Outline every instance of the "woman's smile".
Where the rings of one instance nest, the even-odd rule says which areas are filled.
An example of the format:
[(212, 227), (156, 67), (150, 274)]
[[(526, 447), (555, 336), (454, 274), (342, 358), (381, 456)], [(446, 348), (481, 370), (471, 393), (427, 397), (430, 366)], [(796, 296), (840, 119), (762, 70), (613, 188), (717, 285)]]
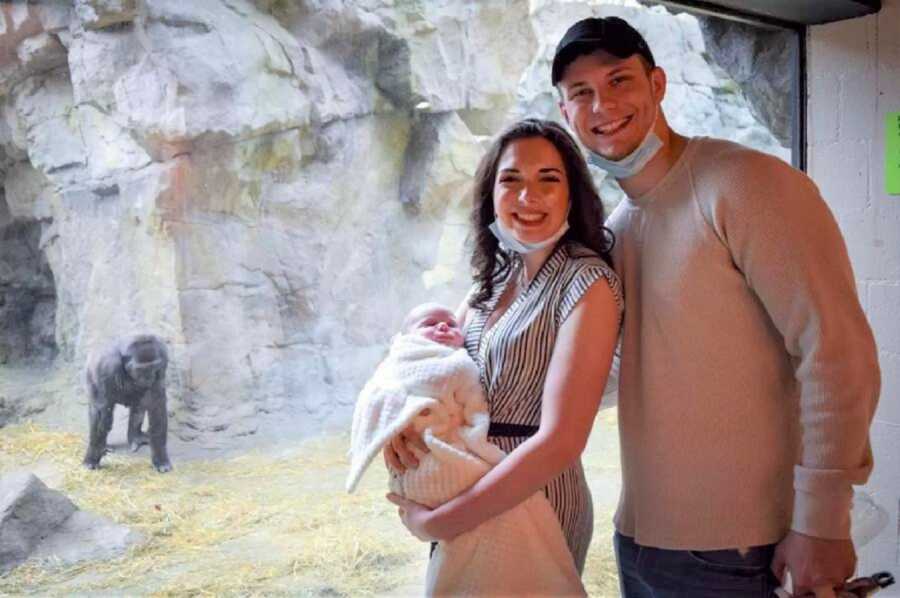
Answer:
[(545, 222), (547, 218), (547, 213), (543, 212), (514, 212), (513, 217), (514, 219), (520, 227), (531, 228), (537, 228)]

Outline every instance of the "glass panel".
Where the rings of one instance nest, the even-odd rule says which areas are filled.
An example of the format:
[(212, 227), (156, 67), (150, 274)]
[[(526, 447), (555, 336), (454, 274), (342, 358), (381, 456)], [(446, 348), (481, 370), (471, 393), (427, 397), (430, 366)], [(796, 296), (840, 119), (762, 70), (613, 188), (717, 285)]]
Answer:
[[(667, 73), (667, 93), (662, 106), (670, 125), (679, 133), (690, 136), (709, 136), (728, 139), (776, 156), (796, 166), (801, 165), (799, 110), (799, 34), (795, 31), (736, 21), (707, 14), (697, 14), (668, 5), (643, 6), (628, 0), (595, 1), (591, 14), (595, 16), (622, 16), (645, 36), (657, 63)], [(551, 57), (554, 46), (547, 46), (546, 63), (535, 64), (526, 75), (527, 84), (517, 106), (519, 115), (535, 114), (560, 121), (553, 91), (540, 83)], [(574, 8), (551, 13), (549, 9), (537, 11), (533, 17), (554, 33), (547, 38), (558, 38), (571, 22), (586, 15)], [(607, 211), (615, 206), (624, 196), (617, 184), (598, 169), (593, 169)]]
[[(31, 471), (80, 507), (140, 533), (139, 547), (119, 560), (30, 562), (2, 577), (4, 590), (66, 595), (91, 593), (388, 595), (421, 594), (429, 548), (402, 529), (395, 507), (384, 500), (389, 477), (378, 453), (356, 495), (344, 492), (353, 405), (412, 306), (430, 300), (457, 307), (471, 286), (470, 189), (476, 168), (492, 135), (524, 115), (560, 119), (548, 72), (556, 42), (569, 25), (586, 16), (622, 15), (643, 31), (670, 80), (664, 110), (674, 127), (684, 134), (722, 136), (798, 162), (798, 35), (625, 1), (481, 0), (402, 1), (268, 0), (83, 2), (0, 2), (0, 423), (0, 472)], [(601, 411), (584, 462), (594, 501), (595, 530), (583, 580), (590, 595), (615, 595), (618, 589), (609, 536), (619, 485), (616, 410)], [(136, 381), (136, 351), (122, 340), (139, 331), (156, 334), (167, 348), (165, 412), (171, 473), (129, 426), (129, 409), (143, 392), (125, 396), (122, 380)], [(96, 426), (111, 424), (109, 455), (94, 438), (93, 471), (82, 467), (90, 440), (87, 412)], [(593, 170), (608, 210), (622, 198), (617, 186)], [(110, 421), (99, 390), (120, 401)], [(159, 349), (137, 360), (159, 368)], [(116, 528), (115, 537), (138, 539)]]

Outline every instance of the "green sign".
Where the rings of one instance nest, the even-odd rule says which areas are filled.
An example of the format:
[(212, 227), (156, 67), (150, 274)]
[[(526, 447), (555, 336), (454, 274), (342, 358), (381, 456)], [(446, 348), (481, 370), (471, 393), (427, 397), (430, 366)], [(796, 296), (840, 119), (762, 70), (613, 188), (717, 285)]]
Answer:
[(891, 112), (886, 115), (885, 161), (885, 182), (887, 194), (894, 195), (900, 195), (900, 112)]

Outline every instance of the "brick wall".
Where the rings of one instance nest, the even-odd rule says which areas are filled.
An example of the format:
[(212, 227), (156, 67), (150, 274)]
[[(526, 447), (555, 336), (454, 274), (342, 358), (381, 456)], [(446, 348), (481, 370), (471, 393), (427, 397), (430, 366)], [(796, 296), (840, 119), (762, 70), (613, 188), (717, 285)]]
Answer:
[[(884, 121), (887, 111), (900, 111), (900, 0), (885, 0), (879, 15), (810, 28), (808, 43), (808, 172), (819, 185), (845, 235), (858, 283), (860, 297), (874, 330), (878, 344), (883, 382), (881, 401), (871, 433), (876, 466), (866, 490), (890, 513), (888, 527), (871, 543), (860, 550), (860, 572), (867, 574), (884, 568), (900, 574), (900, 398), (900, 196), (887, 196), (884, 183)], [(880, 595), (900, 596), (897, 586)]]

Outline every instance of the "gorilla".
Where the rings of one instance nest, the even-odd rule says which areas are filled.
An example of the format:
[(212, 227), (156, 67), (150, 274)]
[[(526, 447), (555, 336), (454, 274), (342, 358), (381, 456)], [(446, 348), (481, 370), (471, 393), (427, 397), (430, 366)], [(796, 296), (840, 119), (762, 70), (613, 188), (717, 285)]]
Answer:
[[(118, 403), (130, 409), (127, 437), (130, 449), (134, 452), (149, 441), (153, 466), (162, 474), (173, 469), (166, 451), (167, 425), (165, 378), (168, 361), (167, 350), (162, 340), (154, 335), (144, 334), (124, 337), (106, 350), (95, 353), (89, 358), (86, 368), (86, 380), (89, 397), (89, 443), (83, 462), (84, 466), (90, 469), (98, 469), (100, 460), (107, 451), (106, 441), (112, 425), (114, 405)], [(141, 431), (145, 413), (149, 418), (148, 435)]]

